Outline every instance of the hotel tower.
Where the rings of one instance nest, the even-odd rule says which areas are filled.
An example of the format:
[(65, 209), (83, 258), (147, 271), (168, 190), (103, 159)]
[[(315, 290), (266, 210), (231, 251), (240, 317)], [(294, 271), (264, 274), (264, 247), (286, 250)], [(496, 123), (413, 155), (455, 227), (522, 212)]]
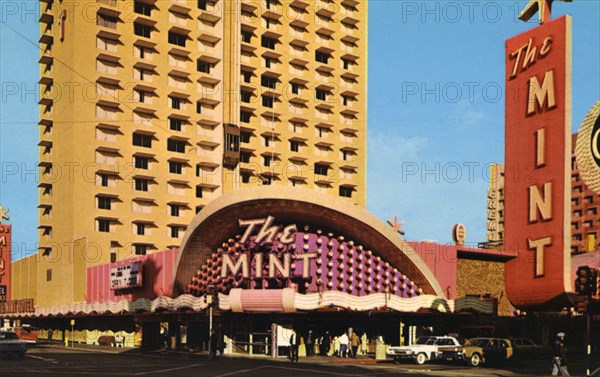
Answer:
[(85, 301), (85, 275), (88, 267), (178, 246), (189, 222), (207, 203), (225, 193), (256, 185), (279, 185), (314, 189), (316, 194), (336, 195), (364, 208), (366, 194), (367, 0), (160, 0), (106, 0), (75, 2), (44, 0), (40, 2), (40, 117), (39, 252), (38, 256), (36, 306)]

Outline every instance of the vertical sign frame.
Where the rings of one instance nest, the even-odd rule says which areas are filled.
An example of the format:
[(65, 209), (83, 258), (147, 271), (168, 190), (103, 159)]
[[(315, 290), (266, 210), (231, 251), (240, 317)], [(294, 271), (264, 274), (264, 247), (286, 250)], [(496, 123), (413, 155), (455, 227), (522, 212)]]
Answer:
[(11, 225), (0, 224), (0, 285), (6, 291), (4, 295), (0, 293), (0, 298), (0, 302), (5, 301), (10, 301), (11, 270), (11, 239), (12, 229)]
[(506, 287), (508, 296), (512, 304), (519, 309), (538, 308), (559, 309), (570, 304), (567, 293), (572, 291), (570, 243), (571, 193), (571, 94), (572, 24), (570, 16), (564, 16), (506, 40), (506, 66), (505, 189), (505, 248), (517, 256), (506, 264)]

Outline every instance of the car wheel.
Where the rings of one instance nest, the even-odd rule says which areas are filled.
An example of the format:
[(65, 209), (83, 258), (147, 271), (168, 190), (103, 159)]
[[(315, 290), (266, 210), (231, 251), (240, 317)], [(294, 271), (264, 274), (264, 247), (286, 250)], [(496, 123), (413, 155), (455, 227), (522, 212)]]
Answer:
[(416, 358), (415, 360), (416, 364), (421, 365), (423, 365), (427, 360), (428, 359), (426, 354), (424, 353), (419, 353)]
[(481, 363), (482, 362), (481, 357), (478, 353), (473, 353), (469, 359), (469, 365), (473, 367), (478, 367)]

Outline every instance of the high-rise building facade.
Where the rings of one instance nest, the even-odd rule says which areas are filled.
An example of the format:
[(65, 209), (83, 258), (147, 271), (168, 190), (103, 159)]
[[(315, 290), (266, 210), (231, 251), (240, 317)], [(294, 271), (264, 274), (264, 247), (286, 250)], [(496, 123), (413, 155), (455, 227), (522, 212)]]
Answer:
[(299, 186), (342, 197), (364, 208), (366, 184), (367, 0), (164, 0), (99, 0), (95, 2), (63, 2), (44, 0), (40, 5), (40, 145), (38, 305), (85, 301), (85, 270), (92, 265), (120, 260), (129, 256), (178, 246), (189, 222), (210, 201), (229, 191), (255, 185)]
[[(600, 222), (599, 208), (600, 204), (600, 195), (589, 189), (581, 178), (574, 151), (577, 139), (577, 134), (573, 134), (572, 139), (571, 178), (571, 254), (575, 255), (588, 252), (595, 252), (600, 250), (600, 240), (598, 236), (598, 226)], [(504, 165), (494, 164), (491, 169), (491, 182), (488, 191), (487, 226), (486, 247), (503, 247), (504, 233)]]

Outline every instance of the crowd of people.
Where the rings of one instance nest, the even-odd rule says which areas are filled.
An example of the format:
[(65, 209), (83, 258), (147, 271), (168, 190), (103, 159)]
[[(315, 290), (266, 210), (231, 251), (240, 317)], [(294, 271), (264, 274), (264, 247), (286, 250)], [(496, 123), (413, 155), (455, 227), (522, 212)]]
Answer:
[(290, 357), (292, 361), (297, 361), (298, 357), (298, 350), (299, 346), (304, 345), (307, 357), (318, 355), (323, 356), (334, 356), (342, 358), (355, 358), (359, 355), (366, 355), (368, 352), (368, 346), (369, 340), (365, 331), (360, 336), (350, 328), (340, 334), (330, 334), (329, 330), (321, 334), (317, 335), (311, 329), (303, 336), (299, 336), (293, 330), (290, 340)]

